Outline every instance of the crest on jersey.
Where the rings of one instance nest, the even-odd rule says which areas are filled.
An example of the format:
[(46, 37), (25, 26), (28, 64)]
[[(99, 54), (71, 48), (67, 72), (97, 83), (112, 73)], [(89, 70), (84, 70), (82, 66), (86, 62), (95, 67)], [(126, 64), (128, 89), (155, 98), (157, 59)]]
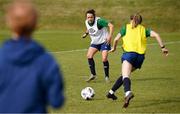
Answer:
[(92, 34), (96, 31), (92, 28), (90, 28), (89, 31), (90, 34)]

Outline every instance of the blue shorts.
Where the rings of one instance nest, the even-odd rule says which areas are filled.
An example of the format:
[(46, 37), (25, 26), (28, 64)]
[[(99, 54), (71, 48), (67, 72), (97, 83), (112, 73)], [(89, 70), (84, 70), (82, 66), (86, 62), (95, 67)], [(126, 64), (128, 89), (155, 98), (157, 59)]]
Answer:
[(103, 43), (101, 44), (92, 44), (89, 46), (97, 49), (100, 51), (107, 50), (111, 50), (111, 48), (110, 44)]
[(122, 63), (125, 59), (126, 60), (130, 63), (131, 63), (133, 67), (138, 68), (140, 69), (142, 65), (145, 58), (145, 55), (144, 54), (140, 54), (133, 52), (126, 52), (124, 53), (123, 54), (121, 59)]

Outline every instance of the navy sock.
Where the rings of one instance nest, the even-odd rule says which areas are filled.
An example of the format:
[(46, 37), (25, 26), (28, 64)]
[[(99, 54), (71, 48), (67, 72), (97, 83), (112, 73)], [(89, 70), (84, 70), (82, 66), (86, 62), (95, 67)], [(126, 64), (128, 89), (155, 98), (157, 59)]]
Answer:
[(113, 86), (111, 90), (114, 92), (118, 89), (120, 88), (120, 87), (123, 83), (123, 77), (121, 75), (117, 80)]
[(88, 58), (89, 67), (91, 72), (91, 74), (96, 75), (95, 67), (95, 63), (93, 59), (94, 58)]
[(124, 92), (130, 91), (131, 89), (131, 80), (129, 78), (125, 77), (123, 80)]
[(103, 62), (104, 68), (104, 72), (106, 77), (109, 77), (109, 63), (110, 62), (107, 61)]

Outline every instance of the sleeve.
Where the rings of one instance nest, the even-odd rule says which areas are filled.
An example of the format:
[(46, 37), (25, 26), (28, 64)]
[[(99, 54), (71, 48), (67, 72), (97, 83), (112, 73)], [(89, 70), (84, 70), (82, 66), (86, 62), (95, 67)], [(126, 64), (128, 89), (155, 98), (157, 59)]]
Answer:
[(126, 32), (126, 25), (122, 26), (119, 33), (120, 33), (122, 37), (125, 36)]
[(52, 107), (57, 108), (61, 107), (64, 103), (65, 98), (64, 97), (64, 90), (63, 77), (59, 67), (53, 58), (48, 59), (50, 60), (46, 60), (49, 61), (47, 65), (48, 66), (44, 71), (43, 81), (43, 85), (45, 90), (46, 95), (46, 99), (48, 103), (48, 105), (49, 103)]
[(98, 19), (97, 23), (98, 29), (100, 29), (104, 27), (107, 27), (109, 22), (105, 19), (101, 18), (99, 19)]
[(145, 30), (146, 34), (146, 37), (150, 37), (151, 29), (150, 28), (146, 28)]

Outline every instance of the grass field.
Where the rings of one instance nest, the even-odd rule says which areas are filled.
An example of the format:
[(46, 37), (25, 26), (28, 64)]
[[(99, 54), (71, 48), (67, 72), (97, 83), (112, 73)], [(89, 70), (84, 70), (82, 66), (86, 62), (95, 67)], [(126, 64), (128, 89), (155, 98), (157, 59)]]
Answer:
[[(180, 1), (178, 0), (104, 0), (74, 0), (76, 1), (68, 0), (33, 0), (40, 12), (40, 18), (38, 27), (39, 29), (34, 36), (36, 40), (46, 47), (49, 52), (52, 53), (60, 65), (64, 74), (66, 102), (62, 109), (53, 109), (49, 107), (49, 112), (64, 113), (131, 113), (180, 113), (180, 45)], [(166, 45), (169, 50), (169, 56), (167, 57), (162, 56), (161, 51), (155, 40), (150, 38), (148, 40), (148, 47), (145, 61), (141, 70), (136, 71), (132, 75), (132, 89), (135, 95), (135, 97), (130, 105), (127, 109), (122, 109), (123, 99), (123, 90), (121, 87), (117, 92), (118, 100), (116, 101), (108, 100), (105, 96), (120, 74), (121, 64), (120, 58), (122, 51), (120, 47), (122, 43), (119, 43), (119, 47), (117, 51), (109, 55), (110, 67), (110, 78), (111, 82), (107, 84), (104, 79), (103, 65), (102, 65), (100, 52), (95, 57), (97, 74), (98, 78), (94, 82), (86, 83), (85, 81), (89, 76), (90, 74), (86, 57), (86, 52), (89, 45), (90, 39), (81, 39), (80, 37), (85, 29), (84, 20), (85, 19), (84, 14), (86, 10), (92, 8), (93, 8), (97, 11), (97, 15), (109, 19), (115, 26), (115, 36), (120, 26), (129, 21), (129, 15), (135, 12), (140, 12), (144, 18), (143, 23), (146, 27), (150, 27), (157, 32), (161, 32), (161, 36)], [(9, 33), (5, 27), (3, 7), (11, 0), (0, 0), (0, 46), (5, 39), (9, 37)], [(96, 94), (93, 100), (89, 101), (83, 100), (80, 95), (81, 90), (86, 86), (90, 86), (95, 90)]]
[[(113, 22), (116, 28), (119, 29), (119, 27), (129, 20), (129, 16), (134, 13), (137, 12), (141, 13), (143, 17), (143, 22), (147, 27), (151, 27), (155, 30), (163, 32), (175, 32), (180, 31), (180, 14), (179, 16), (180, 8), (180, 1), (178, 0), (97, 0), (73, 0), (75, 1), (69, 0), (32, 0), (36, 5), (40, 13), (40, 19), (39, 28), (42, 29), (55, 29), (82, 30), (83, 27), (84, 29), (84, 21), (85, 17), (84, 15), (87, 9), (95, 8), (97, 16), (100, 16), (105, 18)], [(10, 1), (13, 1), (11, 0), (0, 0), (0, 28), (5, 28), (5, 24), (3, 20), (4, 18), (3, 13), (4, 15), (3, 9), (6, 4)]]
[[(100, 52), (95, 57), (97, 73), (98, 77), (96, 81), (89, 83), (85, 82), (89, 75), (89, 71), (87, 62), (86, 57), (86, 50), (89, 45), (89, 39), (80, 39), (81, 31), (47, 31), (40, 31), (36, 32), (35, 36), (38, 41), (46, 47), (48, 51), (52, 52), (57, 61), (61, 64), (62, 69), (64, 73), (65, 85), (66, 102), (63, 108), (55, 110), (50, 108), (50, 112), (75, 113), (103, 113), (138, 112), (161, 112), (159, 113), (168, 112), (180, 112), (180, 60), (180, 39), (179, 41), (180, 35), (179, 33), (162, 33), (161, 35), (166, 45), (170, 52), (168, 57), (164, 57), (160, 52), (160, 47), (156, 44), (155, 40), (150, 38), (148, 41), (148, 48), (145, 61), (141, 70), (137, 71), (132, 74), (132, 89), (135, 94), (135, 97), (130, 105), (126, 110), (121, 108), (123, 103), (123, 89), (118, 90), (116, 94), (119, 99), (116, 101), (108, 100), (105, 96), (107, 92), (111, 87), (120, 74), (120, 70), (121, 66), (120, 58), (122, 51), (119, 47), (116, 52), (109, 55), (110, 67), (110, 75), (111, 83), (107, 84), (104, 79)], [(86, 101), (81, 98), (80, 93), (81, 89), (87, 86), (90, 86), (94, 88), (96, 95), (92, 101)], [(9, 37), (7, 32), (0, 32), (0, 38)], [(5, 39), (0, 39), (1, 41)]]

